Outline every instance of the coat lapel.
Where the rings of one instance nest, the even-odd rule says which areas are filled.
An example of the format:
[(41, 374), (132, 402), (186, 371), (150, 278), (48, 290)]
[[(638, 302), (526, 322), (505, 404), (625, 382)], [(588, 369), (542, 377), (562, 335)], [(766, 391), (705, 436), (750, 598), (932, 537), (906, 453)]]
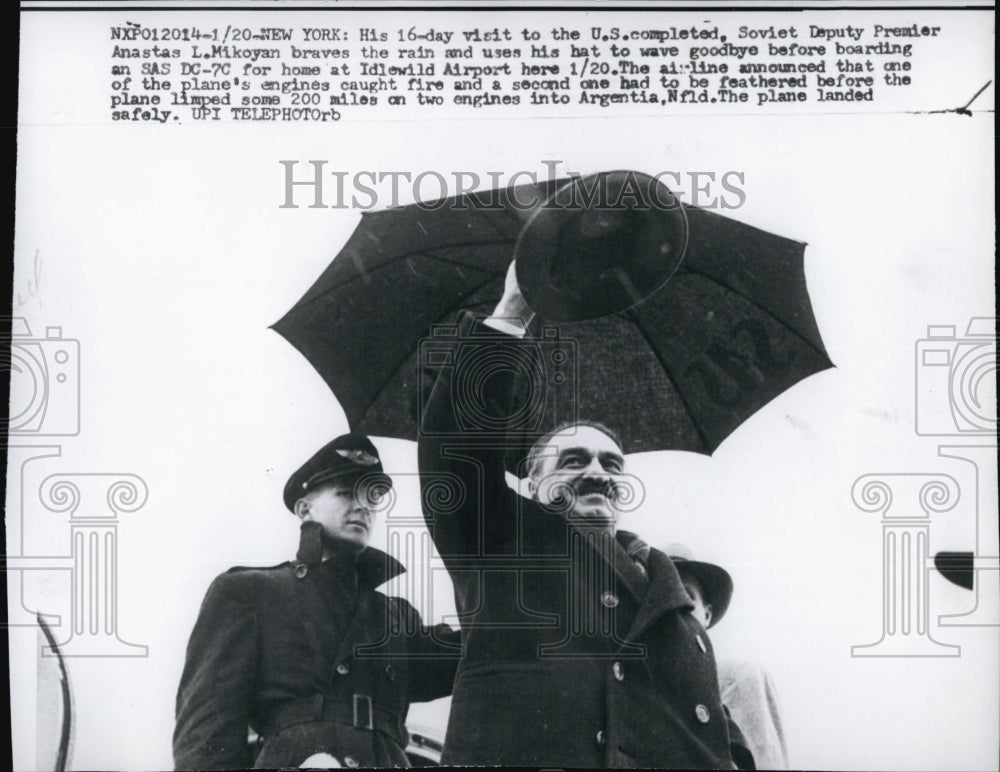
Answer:
[[(387, 614), (383, 613), (378, 600), (381, 596), (372, 591), (379, 586), (405, 571), (404, 567), (390, 555), (373, 547), (368, 547), (356, 554), (352, 545), (339, 545), (335, 543), (324, 543), (321, 526), (313, 521), (302, 524), (297, 564), (305, 564), (311, 572), (328, 572), (330, 576), (323, 576), (316, 585), (318, 595), (327, 609), (327, 615), (319, 613), (316, 617), (331, 616), (337, 620), (338, 629), (344, 630), (334, 661), (334, 666), (354, 656), (356, 647), (366, 643), (370, 646), (383, 640), (387, 636), (388, 624)], [(357, 605), (344, 606), (344, 592), (348, 590), (338, 583), (346, 581), (354, 585), (352, 595), (357, 598)], [(325, 545), (332, 552), (327, 561), (321, 560)], [(387, 603), (391, 605), (395, 602), (391, 599)]]
[(638, 604), (642, 603), (649, 586), (649, 581), (640, 568), (635, 565), (635, 561), (626, 548), (626, 544), (630, 542), (634, 535), (620, 531), (615, 539), (610, 542), (611, 549), (604, 556), (611, 564), (618, 578), (620, 584), (627, 588)]
[[(593, 574), (584, 568), (587, 560), (586, 555), (591, 549), (605, 565), (605, 577), (609, 574), (616, 576), (618, 586), (626, 588), (633, 595), (637, 605), (642, 603), (648, 583), (642, 573), (626, 550), (619, 537), (601, 533), (588, 533), (579, 528), (568, 528), (567, 532), (571, 538), (570, 558), (575, 564), (571, 570), (578, 573), (580, 579), (590, 576), (590, 582), (596, 582), (598, 592), (608, 588), (607, 584), (599, 579), (599, 574)], [(578, 546), (571, 546), (574, 540)]]
[(367, 547), (358, 555), (357, 562), (359, 578), (359, 585), (362, 590), (373, 590), (381, 585), (406, 571), (402, 564), (388, 554), (373, 547)]
[(388, 636), (389, 615), (389, 607), (394, 607), (396, 599), (387, 599), (384, 612), (381, 601), (382, 595), (373, 592), (374, 588), (404, 572), (405, 568), (391, 556), (375, 548), (368, 547), (357, 556), (357, 567), (359, 592), (357, 609), (348, 627), (337, 653), (335, 665), (355, 655), (355, 647), (363, 644), (372, 647), (382, 644)]
[(647, 567), (649, 574), (649, 585), (626, 639), (633, 642), (643, 634), (658, 617), (667, 612), (675, 610), (691, 611), (694, 607), (670, 558), (664, 553), (656, 549), (650, 549)]
[[(679, 608), (690, 612), (694, 607), (670, 558), (660, 550), (650, 547), (646, 564), (648, 580), (636, 566), (626, 547), (639, 541), (635, 535), (625, 531), (619, 531), (617, 538), (598, 538), (584, 539), (613, 572), (620, 586), (626, 589), (634, 597), (638, 610), (625, 639), (628, 643), (636, 641), (660, 615)], [(548, 509), (540, 508), (540, 512), (548, 513), (550, 518), (534, 518), (530, 521), (533, 527), (538, 527), (543, 520), (551, 524), (557, 522), (559, 528), (569, 535), (574, 530), (566, 526), (565, 519), (551, 514)], [(569, 547), (571, 557), (574, 548)]]
[(374, 597), (370, 594), (361, 594), (356, 612), (347, 629), (338, 649), (334, 662), (335, 666), (354, 657), (356, 647), (365, 644), (382, 643), (388, 628), (388, 622), (384, 614), (370, 613)]

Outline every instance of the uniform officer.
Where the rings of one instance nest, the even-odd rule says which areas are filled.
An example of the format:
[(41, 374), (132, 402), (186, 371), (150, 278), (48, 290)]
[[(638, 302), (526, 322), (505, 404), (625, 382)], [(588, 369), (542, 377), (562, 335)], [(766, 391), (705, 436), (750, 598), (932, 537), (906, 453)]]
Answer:
[[(443, 625), (430, 629), (423, 626), (418, 612), (405, 600), (388, 597), (374, 589), (405, 570), (395, 559), (368, 545), (373, 526), (373, 507), (392, 485), (369, 438), (349, 433), (328, 443), (291, 476), (284, 490), (284, 503), (301, 521), (301, 538), (296, 560), (268, 568), (234, 568), (212, 581), (190, 639), (177, 698), (173, 750), (177, 769), (211, 769), (296, 766), (319, 758), (343, 766), (407, 766), (405, 720), (410, 701), (428, 701), (450, 693), (457, 659), (457, 633)], [(248, 743), (248, 727), (259, 735), (256, 759)]]
[[(506, 363), (524, 361), (517, 349), (532, 343), (518, 340), (529, 312), (510, 271), (504, 297), (485, 327), (469, 314), (463, 317), (452, 355), (438, 360), (449, 364), (439, 372), (423, 412), (419, 456), (427, 525), (451, 576), (463, 629), (464, 654), (456, 679), (442, 762), (446, 764), (581, 767), (733, 768), (732, 744), (740, 739), (722, 708), (711, 642), (691, 613), (692, 605), (670, 558), (617, 527), (619, 487), (626, 481), (622, 449), (611, 431), (599, 424), (582, 422), (555, 429), (537, 443), (528, 458), (530, 498), (517, 495), (505, 482), (504, 455), (508, 438), (496, 431), (506, 416), (524, 414)], [(456, 495), (443, 506), (435, 507), (434, 489), (453, 484)], [(493, 352), (495, 359), (463, 355), (463, 351)]]

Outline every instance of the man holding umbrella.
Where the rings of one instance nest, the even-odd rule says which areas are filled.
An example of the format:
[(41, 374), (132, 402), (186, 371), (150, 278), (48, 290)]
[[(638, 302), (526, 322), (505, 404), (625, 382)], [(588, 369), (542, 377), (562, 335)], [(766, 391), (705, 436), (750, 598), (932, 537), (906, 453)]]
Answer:
[[(325, 445), (293, 474), (284, 488), (284, 503), (301, 521), (301, 541), (296, 559), (270, 568), (235, 568), (216, 578), (208, 590), (190, 639), (178, 694), (173, 746), (176, 769), (218, 769), (303, 766), (409, 766), (404, 750), (408, 737), (404, 725), (409, 702), (435, 699), (450, 693), (458, 652), (458, 635), (444, 624), (432, 630), (422, 626), (419, 614), (405, 600), (387, 597), (374, 589), (405, 570), (395, 559), (368, 545), (379, 503), (391, 486), (374, 445), (363, 435), (347, 434)], [(248, 743), (248, 727), (259, 735), (259, 754), (254, 758)]]
[[(722, 707), (711, 643), (690, 612), (693, 606), (669, 557), (615, 526), (628, 483), (621, 446), (610, 429), (583, 418), (555, 428), (535, 443), (528, 456), (529, 498), (520, 496), (505, 483), (504, 456), (512, 434), (495, 430), (531, 412), (505, 364), (536, 355), (535, 341), (521, 338), (532, 313), (519, 290), (512, 263), (500, 303), (484, 325), (469, 314), (462, 319), (451, 355), (435, 352), (442, 366), (423, 412), (419, 456), (427, 524), (454, 583), (465, 649), (455, 682), (443, 764), (602, 767), (734, 768), (734, 760), (752, 768), (752, 759)], [(442, 485), (451, 485), (455, 495), (445, 505), (435, 506)]]

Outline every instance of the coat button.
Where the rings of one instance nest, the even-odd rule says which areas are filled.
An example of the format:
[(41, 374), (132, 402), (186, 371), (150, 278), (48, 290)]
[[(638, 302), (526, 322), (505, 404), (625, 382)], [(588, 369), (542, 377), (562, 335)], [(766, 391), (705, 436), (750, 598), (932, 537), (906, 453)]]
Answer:
[(698, 720), (702, 723), (708, 723), (710, 719), (710, 715), (708, 709), (702, 704), (698, 704), (695, 709), (695, 713)]
[(304, 563), (295, 564), (294, 573), (297, 578), (302, 579), (306, 577), (308, 573), (308, 566)]
[(357, 768), (359, 765), (358, 761), (354, 756), (349, 755), (344, 757), (344, 766), (350, 768)]
[(604, 746), (606, 741), (604, 730), (600, 730), (596, 733), (595, 740), (598, 746)]
[(619, 604), (619, 599), (617, 595), (610, 591), (605, 591), (601, 596), (601, 604), (607, 608), (616, 608)]
[(349, 666), (345, 663), (339, 663), (336, 668), (336, 672), (341, 675), (347, 675), (350, 670)]
[(622, 666), (619, 662), (615, 662), (612, 667), (612, 672), (615, 679), (620, 682), (624, 680), (624, 671)]
[(391, 681), (395, 679), (395, 672), (392, 665), (386, 665), (385, 670), (386, 677)]

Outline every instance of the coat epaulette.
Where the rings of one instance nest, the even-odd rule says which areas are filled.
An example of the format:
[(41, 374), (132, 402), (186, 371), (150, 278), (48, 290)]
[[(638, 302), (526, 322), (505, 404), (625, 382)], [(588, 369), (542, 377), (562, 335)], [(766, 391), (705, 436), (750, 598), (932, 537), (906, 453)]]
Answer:
[(233, 566), (224, 573), (231, 573), (256, 570), (262, 571), (275, 570), (283, 568), (292, 564), (292, 561), (284, 561), (282, 563), (270, 566)]

